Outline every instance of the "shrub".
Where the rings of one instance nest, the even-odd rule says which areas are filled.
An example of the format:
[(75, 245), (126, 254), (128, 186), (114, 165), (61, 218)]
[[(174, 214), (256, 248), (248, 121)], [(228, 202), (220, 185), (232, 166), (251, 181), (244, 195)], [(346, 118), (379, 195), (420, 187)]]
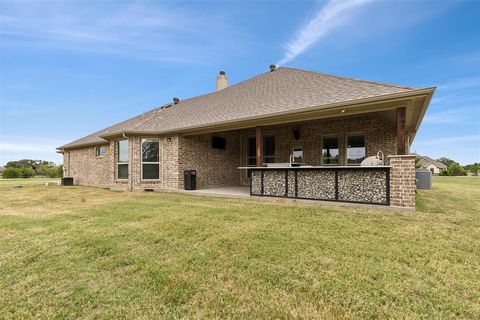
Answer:
[(454, 163), (450, 165), (447, 170), (449, 176), (463, 176), (467, 175), (467, 174), (464, 168), (457, 163)]
[(58, 178), (62, 178), (63, 176), (63, 164), (62, 164), (56, 167), (56, 176), (54, 177)]
[(6, 167), (3, 173), (3, 178), (17, 178), (19, 177), (19, 173), (17, 169), (12, 167)]
[(40, 165), (39, 165), (36, 171), (36, 175), (45, 176), (51, 178), (59, 178), (63, 176), (63, 165), (56, 166), (49, 164), (42, 164)]
[(16, 169), (18, 172), (18, 176), (21, 178), (30, 178), (34, 176), (35, 175), (35, 171), (31, 168), (26, 167), (24, 168), (20, 168)]

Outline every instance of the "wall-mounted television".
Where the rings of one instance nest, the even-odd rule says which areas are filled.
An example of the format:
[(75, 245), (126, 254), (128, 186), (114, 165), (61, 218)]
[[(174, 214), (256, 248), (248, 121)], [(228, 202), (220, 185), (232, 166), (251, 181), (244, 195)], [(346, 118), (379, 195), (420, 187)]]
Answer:
[(215, 149), (225, 149), (226, 147), (226, 140), (225, 138), (213, 136), (212, 139), (212, 147)]

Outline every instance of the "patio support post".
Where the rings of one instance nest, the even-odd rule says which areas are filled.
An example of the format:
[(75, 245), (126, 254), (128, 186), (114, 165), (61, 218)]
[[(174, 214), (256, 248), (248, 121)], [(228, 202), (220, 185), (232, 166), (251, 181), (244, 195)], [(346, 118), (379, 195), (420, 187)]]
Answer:
[(401, 107), (396, 109), (396, 119), (397, 141), (397, 155), (405, 155), (406, 153), (406, 144), (405, 123), (405, 111), (406, 113), (405, 107)]
[(256, 126), (256, 166), (259, 167), (263, 166), (263, 156), (264, 152), (263, 147), (263, 136), (262, 127), (258, 126), (257, 128)]

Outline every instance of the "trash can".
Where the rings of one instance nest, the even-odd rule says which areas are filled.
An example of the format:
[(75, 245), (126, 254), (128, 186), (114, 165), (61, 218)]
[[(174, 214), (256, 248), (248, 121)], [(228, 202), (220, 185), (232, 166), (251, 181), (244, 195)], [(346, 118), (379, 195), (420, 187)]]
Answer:
[(65, 178), (61, 178), (61, 185), (66, 186), (73, 186), (73, 182), (74, 178), (72, 177), (63, 177)]
[(184, 189), (187, 190), (195, 190), (196, 188), (196, 170), (187, 170), (185, 171), (184, 172)]
[(416, 185), (417, 189), (431, 189), (432, 187), (432, 174), (430, 170), (426, 169), (416, 169)]

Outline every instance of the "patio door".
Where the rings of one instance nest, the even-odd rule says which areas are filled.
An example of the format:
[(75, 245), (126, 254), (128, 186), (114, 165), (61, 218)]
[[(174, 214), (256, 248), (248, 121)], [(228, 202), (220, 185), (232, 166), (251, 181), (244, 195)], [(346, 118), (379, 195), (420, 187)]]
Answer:
[[(276, 159), (275, 158), (275, 137), (271, 135), (267, 136), (264, 136), (263, 143), (264, 156), (262, 162), (265, 163), (274, 163)], [(248, 137), (247, 142), (247, 166), (256, 166), (256, 137)]]

